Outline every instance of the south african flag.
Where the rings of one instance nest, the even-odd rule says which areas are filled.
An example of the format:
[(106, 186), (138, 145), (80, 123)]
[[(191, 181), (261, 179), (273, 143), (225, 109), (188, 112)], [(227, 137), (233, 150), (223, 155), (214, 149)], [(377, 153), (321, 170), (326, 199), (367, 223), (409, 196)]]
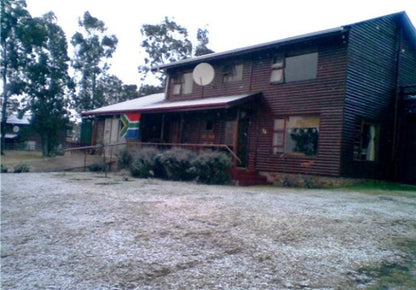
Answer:
[(141, 114), (139, 113), (127, 113), (122, 115), (121, 114), (120, 121), (121, 121), (123, 126), (121, 130), (120, 135), (121, 137), (125, 137), (127, 139), (138, 139), (140, 136), (140, 122)]

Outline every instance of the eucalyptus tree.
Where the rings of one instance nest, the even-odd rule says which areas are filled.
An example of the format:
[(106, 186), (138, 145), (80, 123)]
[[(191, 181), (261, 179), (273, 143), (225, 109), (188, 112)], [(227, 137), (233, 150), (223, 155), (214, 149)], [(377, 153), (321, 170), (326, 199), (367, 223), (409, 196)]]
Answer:
[(71, 87), (71, 80), (68, 73), (69, 61), (66, 37), (61, 27), (57, 25), (55, 15), (50, 12), (41, 17), (33, 18), (30, 24), (26, 28), (28, 44), (30, 42), (30, 53), (27, 59), (24, 71), (24, 79), (26, 86), (24, 97), (22, 103), (25, 111), (31, 111), (31, 128), (40, 136), (42, 145), (42, 152), (44, 156), (49, 156), (56, 150), (59, 143), (63, 141), (69, 120), (69, 91)]
[[(1, 13), (0, 17), (1, 27), (0, 40), (1, 44), (0, 51), (1, 56), (0, 63), (1, 66), (0, 70), (3, 88), (2, 95), (1, 122), (1, 132), (5, 133), (5, 127), (10, 105), (13, 101), (12, 97), (17, 96), (23, 93), (25, 89), (25, 84), (23, 75), (30, 44), (28, 41), (27, 29), (30, 24), (31, 17), (29, 13), (26, 9), (26, 2), (23, 0), (1, 0)], [(1, 134), (1, 154), (3, 154), (5, 142), (5, 134)]]
[(79, 27), (83, 32), (77, 32), (72, 36), (71, 43), (74, 48), (74, 56), (72, 60), (72, 65), (75, 71), (75, 77), (77, 84), (77, 91), (75, 95), (75, 105), (78, 112), (85, 110), (90, 110), (105, 104), (105, 100), (98, 93), (98, 82), (100, 78), (106, 74), (110, 66), (108, 61), (112, 56), (117, 46), (118, 40), (115, 35), (105, 35), (107, 29), (104, 22), (94, 17), (87, 11), (79, 21)]
[(194, 55), (197, 56), (201, 56), (207, 54), (215, 52), (207, 47), (207, 46), (209, 42), (209, 38), (208, 35), (209, 33), (207, 29), (206, 28), (204, 29), (199, 28), (197, 31), (197, 40), (198, 42), (195, 48)]
[[(143, 82), (152, 72), (152, 67), (169, 62), (178, 61), (182, 59), (189, 58), (192, 54), (192, 43), (189, 38), (187, 29), (183, 27), (167, 17), (159, 24), (144, 24), (141, 29), (141, 33), (144, 39), (141, 43), (141, 45), (147, 55), (144, 59), (144, 65), (139, 66), (139, 72), (142, 76), (141, 78)], [(152, 75), (163, 85), (166, 77), (161, 73), (157, 72)]]
[(125, 101), (131, 99), (139, 97), (139, 93), (136, 85), (125, 85), (117, 76), (113, 75), (104, 74), (97, 82), (96, 96), (97, 100), (101, 100), (101, 106), (113, 104)]
[(141, 81), (150, 81), (150, 75), (154, 78), (159, 81), (160, 85), (156, 86), (148, 84), (143, 84), (139, 91), (147, 91), (151, 92), (162, 91), (165, 81), (165, 75), (160, 72), (152, 70), (153, 67), (163, 64), (180, 60), (213, 52), (206, 46), (209, 42), (208, 33), (208, 29), (198, 29), (197, 34), (197, 42), (195, 46), (189, 38), (188, 30), (167, 17), (159, 24), (144, 24), (141, 29), (141, 33), (144, 38), (141, 45), (147, 55), (144, 59), (144, 64), (138, 67), (139, 72), (141, 75)]

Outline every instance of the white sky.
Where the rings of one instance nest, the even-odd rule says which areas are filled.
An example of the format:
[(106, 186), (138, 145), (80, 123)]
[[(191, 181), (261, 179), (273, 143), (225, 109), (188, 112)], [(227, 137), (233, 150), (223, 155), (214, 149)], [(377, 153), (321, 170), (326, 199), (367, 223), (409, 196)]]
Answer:
[(78, 20), (87, 10), (95, 17), (105, 22), (108, 34), (115, 34), (119, 41), (116, 53), (113, 57), (111, 72), (116, 75), (126, 84), (140, 84), (139, 76), (137, 68), (143, 61), (144, 55), (140, 51), (141, 36), (140, 29), (143, 24), (158, 24), (167, 16), (187, 29), (191, 37), (195, 37), (197, 28), (208, 28), (210, 42), (208, 46), (216, 52), (252, 45), (307, 33), (336, 27), (400, 11), (406, 11), (413, 24), (416, 25), (416, 0), (410, 0), (268, 0), (213, 0), (209, 1), (185, 0), (52, 0), (26, 0), (28, 10), (34, 18), (52, 10), (58, 18), (58, 23), (66, 33), (68, 41), (78, 29)]

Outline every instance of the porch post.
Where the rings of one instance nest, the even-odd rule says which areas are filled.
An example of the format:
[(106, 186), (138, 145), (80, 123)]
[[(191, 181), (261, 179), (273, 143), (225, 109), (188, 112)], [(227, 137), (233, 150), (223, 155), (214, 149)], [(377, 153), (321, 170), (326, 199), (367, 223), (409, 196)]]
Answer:
[[(240, 116), (240, 108), (238, 108), (237, 111), (235, 123), (233, 135), (233, 149), (234, 153), (238, 156), (238, 132)], [(238, 161), (235, 159), (233, 162), (233, 166), (235, 167), (238, 165)]]
[(165, 141), (164, 137), (165, 125), (165, 114), (162, 114), (161, 127), (160, 141), (163, 142)]
[(184, 120), (184, 113), (181, 113), (180, 116), (180, 122), (178, 135), (178, 139), (179, 143), (182, 143), (182, 136), (184, 135), (182, 135)]

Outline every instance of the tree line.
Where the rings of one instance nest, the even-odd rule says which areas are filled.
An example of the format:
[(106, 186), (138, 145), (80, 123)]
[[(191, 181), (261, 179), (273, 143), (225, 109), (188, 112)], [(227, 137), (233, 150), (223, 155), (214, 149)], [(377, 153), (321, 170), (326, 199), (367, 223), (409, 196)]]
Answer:
[[(167, 17), (157, 24), (144, 24), (141, 29), (141, 45), (146, 53), (142, 65), (137, 66), (142, 84), (139, 88), (135, 85), (125, 84), (115, 75), (109, 73), (110, 61), (117, 48), (118, 40), (116, 36), (108, 34), (106, 24), (86, 11), (78, 20), (78, 31), (69, 39), (73, 49), (73, 56), (68, 56), (68, 43), (64, 31), (58, 24), (55, 14), (51, 11), (40, 17), (32, 17), (27, 9), (25, 0), (1, 0), (1, 66), (0, 71), (3, 84), (1, 118), (1, 132), (5, 132), (7, 116), (14, 112), (21, 114), (31, 113), (31, 129), (41, 137), (43, 156), (50, 155), (59, 143), (58, 133), (67, 128), (70, 122), (71, 111), (80, 112), (162, 91), (165, 84), (165, 76), (161, 73), (150, 70), (154, 66), (212, 52), (207, 46), (209, 42), (207, 29), (198, 29), (196, 45), (189, 39), (188, 30)], [(5, 134), (1, 135), (1, 153), (4, 154)], [(150, 84), (150, 78), (159, 80), (159, 85)]]

